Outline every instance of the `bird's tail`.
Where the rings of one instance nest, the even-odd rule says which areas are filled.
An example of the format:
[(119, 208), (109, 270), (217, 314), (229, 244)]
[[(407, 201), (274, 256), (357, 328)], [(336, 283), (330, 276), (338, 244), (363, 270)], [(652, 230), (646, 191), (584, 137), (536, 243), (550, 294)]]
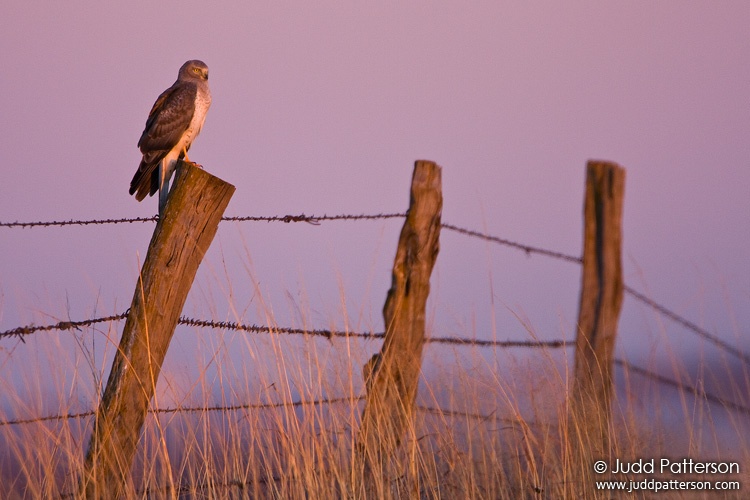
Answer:
[(131, 195), (135, 194), (137, 201), (141, 201), (147, 196), (154, 195), (159, 188), (159, 175), (158, 168), (164, 155), (157, 157), (148, 154), (143, 157), (140, 163), (139, 167), (130, 183), (129, 194)]

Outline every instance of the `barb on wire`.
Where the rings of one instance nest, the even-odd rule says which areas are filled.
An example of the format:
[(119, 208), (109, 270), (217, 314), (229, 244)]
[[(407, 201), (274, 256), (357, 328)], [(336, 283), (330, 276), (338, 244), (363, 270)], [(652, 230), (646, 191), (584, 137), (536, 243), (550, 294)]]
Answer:
[(557, 259), (576, 263), (580, 264), (583, 261), (581, 257), (570, 255), (564, 253), (527, 245), (476, 231), (460, 227), (443, 222), (442, 227), (449, 230), (468, 236), (477, 238), (518, 249), (524, 251), (527, 255), (534, 254), (538, 254), (543, 255)]
[(15, 222), (0, 222), (0, 227), (20, 227), (22, 228), (60, 226), (79, 225), (115, 224), (120, 223), (151, 222), (158, 221), (158, 216), (151, 217), (142, 217), (130, 218), (108, 219), (82, 220), (51, 221)]
[[(207, 328), (243, 331), (254, 333), (271, 333), (320, 336), (330, 339), (337, 337), (372, 339), (384, 338), (385, 332), (368, 333), (323, 329), (310, 329), (283, 327), (274, 327), (208, 320), (202, 320), (183, 316), (178, 319), (178, 324)], [(567, 348), (574, 345), (574, 341), (558, 340), (537, 341), (515, 340), (492, 340), (470, 339), (462, 337), (431, 337), (424, 340), (429, 343), (460, 345), (471, 345), (480, 347), (527, 348)], [(737, 348), (732, 346), (659, 304), (629, 287), (625, 285), (625, 291), (655, 310), (746, 362), (750, 362), (750, 356)], [(80, 321), (63, 321), (48, 325), (27, 325), (0, 332), (0, 338), (17, 336), (25, 343), (24, 336), (40, 331), (75, 329), (97, 323), (121, 320), (127, 318), (127, 311), (120, 314)]]
[[(154, 414), (165, 414), (184, 413), (228, 411), (281, 408), (293, 408), (307, 406), (317, 406), (325, 404), (336, 404), (346, 402), (357, 402), (364, 399), (364, 395), (357, 397), (347, 397), (329, 398), (305, 401), (305, 400), (275, 403), (267, 403), (245, 404), (225, 406), (204, 406), (180, 407), (157, 409), (149, 408), (147, 413)], [(96, 410), (90, 410), (82, 412), (23, 419), (19, 419), (0, 421), (0, 426), (17, 425), (62, 420), (76, 419), (88, 417), (96, 415)]]
[[(296, 408), (306, 406), (317, 406), (344, 403), (356, 403), (365, 400), (365, 396), (346, 396), (342, 397), (272, 403), (261, 403), (218, 406), (178, 406), (170, 408), (149, 408), (147, 413), (154, 414), (195, 413), (202, 412), (228, 412), (246, 410), (256, 410), (280, 408)], [(436, 415), (477, 419), (486, 421), (493, 420), (510, 423), (516, 422), (515, 420), (502, 418), (493, 413), (489, 415), (420, 405), (416, 405), (417, 410), (422, 412)], [(0, 421), (0, 426), (17, 425), (44, 422), (85, 418), (97, 415), (95, 410), (81, 412), (22, 419)]]
[(302, 400), (289, 402), (271, 403), (242, 404), (225, 406), (216, 406), (212, 407), (206, 406), (180, 407), (157, 409), (150, 409), (148, 413), (161, 414), (186, 413), (204, 412), (252, 410), (253, 409), (290, 408), (294, 408), (306, 406), (319, 406), (325, 404), (334, 404), (350, 402), (357, 402), (364, 399), (364, 396), (356, 397), (341, 397), (306, 401)]
[[(704, 338), (743, 361), (750, 364), (750, 355), (735, 347), (688, 320), (648, 297), (640, 293), (628, 285), (624, 285), (624, 291), (635, 298), (664, 316), (672, 320), (698, 335)], [(558, 259), (581, 264), (582, 258), (558, 252), (530, 246), (504, 239), (498, 237), (448, 224), (442, 224), (444, 228), (469, 236), (515, 248), (522, 250), (529, 254), (535, 253)]]
[[(269, 333), (320, 336), (330, 340), (334, 337), (370, 339), (381, 339), (385, 337), (385, 332), (363, 332), (341, 331), (325, 329), (311, 329), (263, 326), (233, 322), (206, 320), (202, 320), (183, 316), (178, 319), (178, 324), (203, 328), (243, 331), (253, 333)], [(535, 348), (564, 348), (573, 346), (575, 342), (563, 340), (533, 341), (517, 340), (491, 340), (471, 339), (460, 337), (427, 337), (424, 342), (431, 343), (467, 346), (512, 348), (512, 347)], [(69, 322), (60, 322), (55, 324), (39, 326), (31, 325), (18, 327), (4, 332), (0, 332), (0, 338), (11, 336), (18, 336), (27, 335), (38, 331), (65, 330), (86, 326), (97, 323), (122, 320), (127, 317), (128, 311), (124, 313), (81, 321)]]
[[(321, 221), (350, 220), (371, 220), (397, 218), (404, 218), (406, 214), (402, 213), (358, 214), (340, 214), (336, 215), (308, 216), (303, 213), (298, 215), (268, 216), (228, 216), (222, 217), (222, 221), (237, 221), (241, 222), (248, 221), (281, 222), (287, 223), (296, 222), (304, 222), (318, 226)], [(156, 215), (151, 217), (119, 218), (115, 219), (70, 220), (56, 221), (0, 222), (0, 227), (6, 227), (10, 228), (17, 227), (24, 228), (81, 225), (90, 225), (147, 222), (157, 222), (160, 218)]]
[[(258, 221), (291, 223), (292, 222), (304, 222), (318, 226), (323, 221), (346, 220), (368, 220), (406, 217), (407, 213), (381, 213), (379, 214), (344, 214), (315, 216), (299, 215), (269, 216), (242, 216), (222, 217), (223, 221)], [(750, 363), (750, 355), (731, 345), (653, 300), (625, 285), (625, 292), (667, 317), (747, 363)], [(524, 251), (527, 255), (538, 254), (557, 259), (580, 264), (583, 258), (564, 253), (528, 245), (443, 222), (442, 227), (450, 231)], [(24, 222), (0, 223), (0, 227), (25, 227), (128, 223), (158, 221), (158, 215), (148, 218), (113, 219)], [(61, 329), (87, 325), (86, 321), (80, 325), (70, 322), (62, 322), (57, 325), (51, 325), (46, 327), (26, 326), (0, 333), (0, 338), (7, 336), (17, 336), (23, 340), (23, 336), (40, 330)], [(280, 328), (273, 330), (282, 333), (318, 335), (329, 337), (337, 336), (382, 337), (382, 334), (360, 334), (333, 332), (326, 330), (305, 330)], [(235, 329), (244, 329), (250, 331), (268, 331), (262, 327), (241, 327), (235, 324), (231, 326)], [(506, 343), (505, 347), (526, 346), (520, 344)], [(197, 320), (188, 320), (197, 326), (203, 325)], [(565, 347), (564, 343), (560, 346), (553, 343), (546, 347)], [(215, 322), (208, 322), (203, 326), (216, 326)], [(457, 344), (466, 341), (464, 339), (453, 342)], [(504, 345), (495, 343), (487, 345)]]
[(624, 287), (625, 292), (670, 319), (698, 335), (704, 338), (726, 351), (747, 363), (750, 364), (750, 354), (744, 352), (713, 335), (706, 330), (693, 323), (670, 310), (653, 300), (630, 287), (626, 285)]
[(640, 367), (621, 359), (615, 359), (616, 364), (632, 372), (654, 380), (662, 384), (670, 386), (693, 394), (698, 397), (743, 414), (750, 415), (750, 407), (707, 393), (704, 389), (700, 389), (691, 384), (679, 382)]
[(98, 323), (121, 320), (127, 317), (128, 311), (124, 313), (103, 317), (79, 321), (62, 321), (54, 324), (46, 325), (30, 325), (22, 326), (9, 330), (0, 333), (0, 338), (13, 336), (17, 336), (21, 341), (25, 343), (24, 336), (32, 334), (41, 331), (60, 330), (79, 329), (83, 326), (87, 326)]
[(340, 214), (336, 215), (308, 216), (304, 214), (296, 215), (274, 216), (227, 216), (222, 218), (222, 221), (240, 221), (238, 222), (251, 221), (280, 222), (288, 223), (293, 222), (306, 222), (314, 225), (318, 225), (323, 221), (348, 220), (371, 220), (397, 218), (402, 218), (406, 216), (406, 213), (382, 213), (378, 214)]
[(182, 316), (178, 321), (179, 324), (191, 326), (230, 330), (245, 331), (253, 333), (269, 333), (290, 334), (320, 336), (330, 339), (334, 337), (349, 337), (371, 339), (380, 338), (384, 338), (384, 333), (371, 333), (343, 332), (325, 329), (307, 329), (284, 327), (277, 327), (261, 326), (253, 324), (249, 325), (233, 322), (220, 322), (208, 320), (201, 320)]
[(36, 423), (50, 421), (55, 421), (77, 419), (93, 416), (97, 413), (94, 410), (84, 411), (85, 412), (64, 414), (52, 415), (42, 417), (8, 420), (0, 421), (0, 426), (18, 425)]
[[(329, 339), (336, 337), (372, 339), (380, 339), (386, 337), (384, 332), (369, 333), (320, 329), (302, 329), (298, 328), (261, 326), (253, 324), (249, 325), (232, 322), (221, 322), (206, 320), (201, 320), (185, 317), (181, 317), (177, 323), (190, 326), (262, 333), (296, 334), (303, 335), (322, 336)], [(424, 342), (431, 343), (486, 347), (517, 347), (540, 348), (561, 348), (574, 346), (574, 342), (562, 340), (538, 341), (492, 340), (471, 339), (459, 337), (427, 337)]]
[[(445, 409), (438, 407), (434, 407), (421, 405), (417, 405), (416, 409), (422, 413), (444, 417), (470, 419), (484, 421), (493, 421), (510, 425), (509, 430), (521, 424), (522, 419), (518, 418), (507, 418), (499, 416), (495, 411), (489, 414), (484, 414), (458, 410)], [(526, 425), (537, 426), (541, 425), (540, 423), (523, 420)]]
[[(188, 494), (212, 488), (219, 488), (226, 489), (237, 488), (242, 489), (255, 482), (263, 484), (282, 481), (283, 476), (259, 476), (245, 481), (236, 479), (222, 482), (218, 481), (201, 481), (197, 483), (172, 485), (168, 484), (160, 487), (149, 487), (139, 491), (139, 493), (148, 496), (167, 493), (173, 491), (178, 494)], [(172, 413), (202, 411), (219, 411), (224, 412), (245, 409), (270, 408), (275, 407), (332, 404), (342, 402), (356, 402), (364, 400), (364, 396), (357, 397), (346, 397), (309, 401), (300, 401), (288, 403), (284, 403), (253, 405), (239, 405), (223, 407), (179, 407), (171, 409), (164, 409), (148, 410), (152, 413)], [(427, 406), (417, 405), (416, 410), (423, 413), (451, 418), (477, 419), (483, 422), (492, 421), (507, 424), (506, 430), (519, 430), (519, 419), (511, 419), (499, 417), (495, 412), (487, 415)], [(46, 419), (56, 419), (77, 418), (88, 414), (75, 414), (49, 417)], [(34, 422), (41, 419), (32, 419), (28, 421), (20, 421), (0, 422), (0, 426)], [(75, 498), (75, 493), (61, 494), (61, 498)], [(534, 422), (525, 421), (526, 425), (536, 426), (541, 425)]]
[(533, 348), (565, 348), (574, 346), (575, 342), (571, 341), (561, 340), (535, 341), (537, 340), (528, 341), (518, 340), (491, 340), (471, 339), (459, 337), (429, 337), (425, 339), (425, 343), (433, 343), (459, 345), (486, 347), (497, 347), (510, 348), (514, 347)]
[[(165, 408), (161, 409), (148, 409), (149, 414), (158, 414), (191, 413), (200, 412), (222, 412), (246, 410), (281, 408), (293, 408), (305, 406), (318, 406), (326, 404), (352, 403), (364, 400), (364, 396), (330, 398), (274, 403), (261, 403), (220, 406), (197, 406)], [(743, 414), (750, 415), (750, 407), (716, 396), (687, 383), (682, 383), (637, 366), (627, 361), (617, 358), (614, 363), (632, 372), (665, 385), (694, 394), (697, 397)], [(460, 417), (484, 420), (494, 420), (514, 424), (516, 420), (503, 418), (493, 414), (485, 415), (476, 413), (417, 405), (417, 409), (426, 413), (454, 417)], [(43, 422), (76, 419), (94, 416), (97, 411), (91, 410), (82, 412), (31, 418), (0, 421), (0, 426), (18, 425)]]

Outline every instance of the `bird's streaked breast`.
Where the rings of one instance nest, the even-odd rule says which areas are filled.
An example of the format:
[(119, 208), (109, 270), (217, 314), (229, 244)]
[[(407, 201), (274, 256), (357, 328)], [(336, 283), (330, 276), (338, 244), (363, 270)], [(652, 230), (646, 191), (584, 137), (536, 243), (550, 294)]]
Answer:
[(204, 122), (211, 103), (211, 98), (210, 93), (204, 85), (203, 88), (199, 88), (195, 98), (195, 110), (191, 121), (187, 131), (185, 132), (186, 145), (190, 145), (200, 132)]

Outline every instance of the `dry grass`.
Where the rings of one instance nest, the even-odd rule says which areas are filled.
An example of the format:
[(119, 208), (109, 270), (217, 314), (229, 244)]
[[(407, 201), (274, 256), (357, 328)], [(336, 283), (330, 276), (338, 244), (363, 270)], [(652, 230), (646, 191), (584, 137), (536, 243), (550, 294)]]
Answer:
[[(363, 405), (361, 368), (380, 343), (338, 338), (333, 340), (274, 334), (263, 335), (182, 328), (176, 334), (152, 403), (153, 408), (175, 408), (180, 411), (148, 415), (127, 493), (134, 498), (364, 498), (362, 472), (354, 469), (354, 442)], [(561, 350), (543, 349), (527, 351), (429, 345), (426, 350), (415, 424), (389, 470), (395, 471), (380, 485), (385, 495), (395, 498), (611, 498), (614, 492), (597, 492), (588, 459), (582, 461), (575, 452), (578, 423), (567, 418), (567, 399), (571, 358)], [(742, 474), (725, 477), (746, 485), (750, 451), (748, 415), (739, 414), (620, 370), (612, 431), (612, 453), (607, 462), (667, 457), (739, 461)], [(118, 336), (115, 323), (108, 331), (88, 330), (76, 334), (48, 333), (35, 335), (23, 349), (33, 352), (23, 378), (2, 376), (0, 382), (7, 406), (0, 410), (0, 421), (85, 411), (96, 405)], [(74, 418), (0, 426), (0, 498), (52, 498), (68, 495), (75, 497), (94, 417)], [(716, 372), (741, 374), (725, 383), (734, 399), (747, 401), (750, 384), (746, 369), (715, 370), (704, 358), (699, 370), (707, 377)], [(255, 300), (267, 325), (276, 325), (271, 306)], [(3, 373), (21, 354), (4, 350)], [(704, 494), (670, 493), (665, 498), (702, 498)], [(330, 399), (337, 402), (292, 406), (286, 403)], [(246, 313), (234, 311), (232, 320), (242, 321)], [(223, 411), (217, 407), (250, 405)], [(674, 476), (651, 475), (663, 481)], [(300, 313), (299, 321), (303, 327), (307, 319)]]

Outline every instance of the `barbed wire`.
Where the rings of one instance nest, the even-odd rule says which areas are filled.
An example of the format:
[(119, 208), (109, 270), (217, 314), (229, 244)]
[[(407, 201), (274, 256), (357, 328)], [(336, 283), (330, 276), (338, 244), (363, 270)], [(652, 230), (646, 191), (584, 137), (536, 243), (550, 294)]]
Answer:
[[(273, 327), (209, 320), (202, 320), (183, 316), (179, 318), (178, 323), (183, 325), (260, 333), (271, 333), (321, 336), (326, 338), (341, 337), (372, 339), (384, 338), (384, 332), (370, 333), (339, 331), (324, 329), (310, 329), (283, 327)], [(529, 347), (564, 348), (572, 346), (575, 342), (563, 340), (535, 341), (495, 340), (469, 339), (460, 337), (432, 337), (425, 340), (429, 343), (435, 343), (459, 345), (471, 345), (481, 347)], [(625, 291), (652, 308), (730, 353), (747, 362), (750, 358), (747, 354), (712, 335), (708, 332), (631, 288), (626, 286)], [(127, 312), (115, 315), (79, 321), (63, 321), (48, 325), (27, 325), (0, 332), (0, 339), (15, 336), (25, 342), (23, 336), (42, 331), (76, 329), (98, 323), (126, 319)]]
[[(248, 216), (225, 216), (220, 220), (225, 221), (245, 222), (249, 221), (260, 222), (282, 222), (286, 223), (299, 222), (304, 222), (316, 225), (323, 221), (350, 220), (372, 220), (398, 218), (404, 218), (406, 213), (355, 214), (317, 215), (307, 216), (303, 213), (298, 215)], [(151, 217), (119, 218), (80, 220), (28, 221), (0, 222), (0, 227), (15, 228), (25, 228), (82, 225), (99, 225), (129, 223), (158, 222), (160, 216), (156, 215)]]
[[(398, 218), (405, 218), (409, 212), (399, 213), (359, 214), (312, 215), (308, 216), (303, 213), (298, 215), (248, 216), (223, 216), (221, 221), (248, 222), (282, 222), (286, 223), (301, 222), (317, 225), (324, 221), (355, 220), (374, 220)], [(441, 227), (464, 235), (482, 239), (521, 250), (529, 254), (535, 253), (573, 262), (581, 263), (581, 258), (550, 250), (523, 244), (447, 223), (442, 223)], [(90, 220), (79, 220), (8, 222), (0, 222), (0, 227), (12, 228), (16, 227), (23, 228), (80, 225), (93, 225), (148, 222), (158, 222), (159, 218), (157, 215), (152, 217), (94, 219)]]
[(722, 340), (694, 323), (682, 317), (653, 300), (628, 286), (624, 284), (624, 291), (638, 300), (652, 308), (664, 316), (679, 324), (711, 342), (715, 345), (735, 356), (746, 363), (750, 364), (750, 354), (746, 353)]
[(695, 396), (717, 404), (724, 407), (750, 416), (750, 407), (708, 393), (702, 388), (698, 388), (694, 385), (687, 383), (676, 381), (667, 377), (645, 369), (624, 360), (616, 358), (614, 363), (632, 372), (656, 381), (662, 384), (670, 386), (686, 392), (691, 393)]
[[(222, 321), (204, 320), (181, 316), (177, 323), (184, 325), (205, 328), (263, 333), (290, 334), (321, 336), (330, 340), (334, 337), (373, 339), (381, 339), (385, 337), (385, 332), (363, 332), (341, 331), (326, 329), (311, 329), (265, 326)], [(431, 343), (483, 347), (561, 348), (573, 347), (576, 342), (558, 339), (545, 341), (499, 340), (472, 339), (461, 337), (427, 337), (424, 343)], [(103, 322), (118, 321), (127, 318), (128, 311), (123, 313), (80, 321), (64, 321), (48, 325), (39, 326), (31, 325), (0, 332), (0, 338), (8, 336), (18, 336), (23, 340), (22, 336), (40, 331), (59, 330), (67, 330)], [(680, 383), (654, 373), (622, 360), (616, 358), (615, 363), (663, 383), (700, 395), (708, 400), (746, 413), (750, 412), (749, 408), (700, 391), (692, 386)], [(235, 409), (248, 408), (260, 408), (264, 406), (240, 405)], [(29, 421), (42, 421), (58, 418), (57, 415)], [(194, 411), (205, 410), (201, 406), (193, 409), (181, 409), (181, 411)], [(92, 414), (84, 412), (75, 416), (82, 417)], [(742, 357), (744, 353), (728, 345)], [(177, 410), (159, 410), (165, 412)], [(645, 300), (651, 300), (646, 297), (642, 296)]]
[(446, 223), (441, 224), (441, 227), (467, 236), (473, 237), (518, 249), (524, 251), (527, 255), (534, 254), (538, 254), (543, 255), (560, 260), (572, 262), (580, 264), (583, 261), (581, 257), (571, 255), (538, 247), (528, 245), (491, 235)]
[[(312, 329), (250, 325), (233, 322), (202, 320), (183, 316), (178, 319), (179, 324), (190, 326), (261, 333), (271, 333), (321, 336), (330, 340), (334, 337), (373, 339), (384, 338), (385, 332), (362, 333), (364, 332), (338, 331), (327, 329)], [(510, 348), (514, 347), (537, 348), (566, 348), (574, 345), (574, 341), (558, 340), (538, 341), (469, 339), (462, 337), (428, 337), (424, 342), (457, 345), (470, 345), (480, 347), (497, 347)], [(750, 356), (737, 348), (725, 342), (633, 289), (626, 286), (625, 291), (660, 313), (710, 341), (720, 348), (746, 362), (750, 362)], [(24, 336), (41, 331), (78, 329), (83, 326), (87, 326), (98, 323), (121, 320), (127, 317), (127, 311), (119, 314), (79, 321), (63, 321), (48, 325), (27, 325), (0, 332), (0, 339), (15, 336), (25, 343)]]
[[(226, 412), (246, 410), (258, 410), (280, 408), (296, 408), (306, 406), (318, 406), (332, 404), (361, 402), (366, 399), (364, 395), (273, 403), (259, 403), (213, 406), (204, 405), (196, 406), (181, 406), (159, 409), (148, 408), (148, 413), (157, 415), (166, 414), (206, 412)], [(746, 415), (750, 415), (750, 407), (712, 394), (689, 383), (680, 382), (633, 364), (625, 360), (615, 358), (614, 363), (627, 370), (660, 383), (694, 395), (696, 397)], [(429, 414), (452, 417), (477, 419), (483, 421), (490, 420), (507, 423), (512, 425), (519, 422), (514, 419), (501, 417), (494, 413), (487, 414), (420, 405), (416, 405), (416, 410)], [(95, 416), (95, 409), (82, 412), (52, 415), (41, 417), (0, 421), (0, 427), (6, 426), (85, 418)]]
[[(260, 326), (255, 324), (249, 325), (233, 322), (220, 322), (208, 320), (200, 320), (183, 316), (177, 322), (182, 325), (251, 332), (256, 333), (271, 333), (321, 336), (330, 340), (334, 337), (373, 339), (381, 339), (385, 337), (385, 332), (374, 332), (370, 333), (362, 332), (340, 331), (325, 329), (308, 329), (283, 327)], [(573, 342), (562, 340), (538, 341), (494, 340), (471, 339), (459, 337), (426, 337), (424, 343), (431, 343), (461, 345), (469, 345), (483, 347), (502, 347), (559, 348), (573, 346)]]
[(92, 416), (96, 414), (94, 410), (84, 411), (85, 412), (52, 415), (41, 417), (8, 420), (0, 421), (0, 426), (19, 425), (52, 421), (78, 419)]
[[(325, 404), (335, 404), (345, 402), (355, 402), (364, 399), (364, 395), (357, 397), (348, 397), (330, 398), (315, 400), (305, 400), (275, 403), (265, 403), (243, 404), (224, 406), (193, 406), (185, 407), (179, 406), (171, 408), (158, 409), (150, 408), (146, 411), (150, 414), (164, 414), (227, 411), (231, 411), (278, 408), (288, 407), (293, 408), (305, 406), (315, 406)], [(95, 410), (82, 411), (84, 412), (44, 416), (45, 417), (41, 417), (0, 421), (0, 426), (16, 425), (61, 420), (78, 419), (97, 415)]]
[[(381, 339), (385, 337), (385, 332), (364, 332), (342, 331), (326, 329), (311, 329), (257, 325), (223, 321), (203, 320), (183, 316), (178, 319), (178, 324), (203, 328), (226, 330), (243, 331), (253, 333), (266, 333), (287, 334), (325, 337), (330, 340), (335, 337), (370, 339)], [(472, 339), (460, 337), (427, 337), (424, 343), (430, 343), (485, 347), (491, 347), (560, 348), (571, 347), (575, 342), (563, 340), (533, 341), (515, 340), (494, 340)], [(103, 322), (123, 320), (127, 317), (128, 312), (120, 314), (80, 321), (67, 321), (41, 326), (30, 325), (15, 328), (0, 333), (0, 338), (14, 336), (18, 336), (24, 342), (23, 335), (28, 335), (39, 331), (60, 330), (66, 330)]]
[[(203, 320), (183, 316), (178, 319), (179, 324), (193, 327), (264, 333), (291, 334), (321, 336), (330, 340), (334, 337), (373, 339), (381, 339), (385, 336), (384, 332), (367, 333), (363, 332), (339, 331), (326, 329), (309, 329), (250, 325), (234, 322)], [(566, 348), (574, 346), (576, 342), (564, 340), (531, 341), (471, 339), (459, 337), (427, 337), (424, 343), (431, 343), (483, 347), (497, 347), (508, 348), (513, 347), (536, 348)], [(750, 408), (710, 394), (689, 384), (681, 383), (642, 368), (620, 359), (615, 359), (615, 363), (637, 373), (662, 383), (691, 393), (710, 401), (745, 414), (750, 414)], [(0, 338), (8, 336), (19, 336), (23, 342), (23, 336), (41, 331), (60, 330), (68, 330), (103, 322), (118, 321), (127, 318), (128, 311), (123, 313), (80, 321), (64, 321), (48, 325), (37, 326), (31, 325), (0, 332)], [(0, 426), (16, 423), (20, 424), (67, 418), (80, 418), (93, 415), (93, 411), (68, 415), (58, 415), (6, 422), (0, 422)], [(212, 410), (203, 407), (156, 410), (159, 413), (201, 411)], [(269, 405), (242, 405), (214, 408), (228, 410), (267, 408)], [(338, 402), (344, 399), (334, 399), (327, 402)], [(742, 356), (744, 353), (728, 346)], [(291, 403), (295, 405), (308, 404), (303, 402)], [(275, 406), (282, 406), (290, 403), (280, 403)]]
[(233, 322), (227, 322), (207, 320), (201, 320), (182, 316), (178, 321), (179, 324), (191, 326), (228, 330), (244, 331), (254, 333), (270, 333), (321, 336), (330, 340), (334, 337), (343, 337), (373, 339), (384, 338), (385, 333), (367, 333), (338, 331), (326, 329), (309, 329), (285, 327), (281, 327), (261, 326), (253, 324), (249, 325)]
[[(263, 326), (222, 321), (203, 320), (182, 316), (177, 323), (189, 326), (261, 333), (271, 333), (321, 336), (330, 340), (334, 337), (373, 339), (384, 338), (385, 332), (373, 332), (369, 333), (320, 329), (313, 329)], [(573, 341), (559, 340), (538, 341), (469, 339), (462, 337), (428, 337), (424, 342), (457, 345), (471, 345), (479, 347), (565, 348), (575, 345)], [(626, 286), (625, 291), (655, 310), (715, 344), (721, 348), (746, 362), (750, 361), (750, 356), (725, 342), (642, 294)], [(23, 336), (41, 331), (78, 329), (83, 326), (87, 326), (98, 323), (126, 319), (128, 311), (110, 316), (79, 321), (63, 321), (48, 325), (27, 325), (0, 332), (0, 339), (15, 336), (25, 342)]]
[[(639, 301), (738, 358), (746, 363), (750, 363), (750, 355), (720, 339), (716, 336), (627, 285), (624, 285), (624, 291)], [(223, 217), (222, 221), (257, 221), (290, 223), (295, 222), (304, 222), (318, 226), (323, 221), (348, 220), (371, 220), (407, 217), (408, 213), (399, 213), (315, 215), (308, 216), (304, 214), (277, 216), (237, 216)], [(581, 265), (582, 257), (528, 245), (485, 233), (443, 222), (440, 227), (460, 234), (524, 251), (527, 255), (536, 254)], [(158, 215), (148, 218), (140, 217), (136, 218), (54, 221), (14, 222), (0, 222), (0, 227), (26, 227), (129, 223), (158, 221)], [(15, 335), (23, 340), (22, 336), (36, 331), (54, 329), (54, 325), (46, 327), (21, 327), (0, 333), (0, 338)], [(325, 330), (300, 331), (295, 330), (283, 331), (279, 329), (279, 333), (318, 335), (330, 337), (341, 335)], [(86, 326), (86, 322), (75, 324), (68, 322), (61, 322), (62, 327), (57, 329), (65, 329), (80, 326)], [(350, 336), (367, 336), (363, 334)], [(510, 344), (506, 347), (515, 347)]]
[(98, 323), (114, 321), (125, 319), (128, 314), (128, 310), (126, 312), (119, 314), (103, 317), (95, 318), (79, 321), (62, 321), (52, 324), (39, 326), (31, 324), (0, 332), (0, 338), (16, 336), (25, 343), (24, 336), (32, 334), (40, 331), (61, 330), (80, 329), (80, 327), (87, 326)]
[[(160, 409), (149, 408), (146, 413), (156, 415), (186, 413), (224, 412), (286, 408), (297, 408), (307, 406), (318, 406), (345, 403), (357, 403), (366, 399), (364, 395), (350, 396), (272, 403), (259, 403), (213, 406), (206, 405), (194, 406), (178, 406)], [(462, 411), (422, 405), (415, 405), (416, 409), (421, 412), (436, 415), (468, 418), (480, 420), (495, 420), (508, 423), (517, 423), (516, 420), (499, 417), (494, 413), (487, 415), (479, 413)], [(31, 418), (0, 421), (0, 426), (20, 425), (53, 421), (77, 419), (96, 416), (96, 409), (82, 412), (52, 415)]]
[(274, 216), (233, 216), (223, 217), (221, 221), (236, 221), (240, 222), (249, 221), (282, 222), (286, 223), (295, 222), (305, 222), (316, 225), (323, 221), (350, 220), (373, 220), (397, 218), (402, 218), (406, 217), (407, 213), (380, 213), (378, 214), (336, 214), (338, 215), (307, 216), (304, 214), (296, 215)]
[[(269, 475), (251, 478), (247, 480), (233, 479), (222, 481), (204, 481), (188, 485), (181, 484), (171, 485), (167, 484), (161, 487), (148, 487), (137, 492), (143, 495), (149, 496), (158, 493), (162, 494), (171, 492), (174, 488), (175, 493), (182, 495), (215, 488), (227, 489), (236, 488), (243, 489), (255, 483), (263, 484), (282, 481), (282, 476)], [(292, 407), (311, 405), (333, 404), (343, 402), (358, 402), (364, 400), (365, 396), (359, 396), (281, 403), (246, 405), (180, 407), (165, 409), (151, 409), (147, 411), (152, 414), (203, 411), (233, 411), (245, 409)], [(500, 417), (494, 412), (487, 414), (476, 413), (415, 404), (415, 409), (419, 412), (439, 416), (453, 418), (466, 418), (478, 420), (483, 422), (494, 421), (509, 424), (508, 429), (516, 429), (520, 419), (504, 418)], [(0, 422), (0, 426), (38, 422), (46, 420), (59, 420), (71, 418), (77, 418), (96, 415), (93, 411), (72, 414), (51, 416), (41, 419), (30, 419)], [(60, 498), (75, 498), (76, 493), (63, 493)], [(539, 424), (527, 421), (526, 425), (534, 426)]]
[(88, 225), (115, 224), (122, 223), (154, 222), (158, 221), (158, 216), (150, 217), (123, 218), (113, 219), (75, 220), (38, 221), (18, 222), (20, 221), (11, 222), (0, 222), (0, 227), (12, 228), (17, 227), (24, 228), (43, 227), (81, 225), (83, 226)]
[[(358, 214), (312, 215), (308, 216), (303, 213), (298, 215), (248, 216), (225, 216), (220, 220), (225, 221), (245, 222), (249, 221), (258, 222), (304, 222), (315, 225), (319, 225), (323, 221), (352, 220), (375, 220), (397, 218), (405, 218), (409, 212), (400, 213)], [(443, 222), (442, 227), (451, 231), (519, 249), (529, 254), (535, 253), (573, 262), (580, 262), (582, 258), (554, 251), (523, 244)], [(95, 219), (89, 220), (32, 221), (0, 222), (0, 227), (12, 228), (16, 227), (23, 228), (60, 226), (81, 225), (93, 225), (148, 222), (158, 222), (159, 218), (157, 215), (150, 217)]]

